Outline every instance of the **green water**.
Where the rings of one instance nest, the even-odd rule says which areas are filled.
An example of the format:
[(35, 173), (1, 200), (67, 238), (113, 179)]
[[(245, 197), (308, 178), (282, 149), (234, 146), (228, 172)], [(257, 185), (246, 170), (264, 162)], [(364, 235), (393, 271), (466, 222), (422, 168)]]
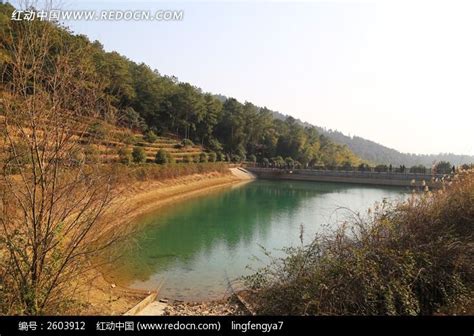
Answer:
[(299, 244), (300, 226), (304, 225), (304, 239), (307, 243), (317, 233), (328, 232), (336, 223), (348, 218), (351, 214), (347, 209), (364, 212), (375, 203), (385, 199), (398, 199), (403, 197), (405, 189), (370, 187), (327, 183), (259, 180), (241, 186), (230, 188), (201, 197), (185, 201), (152, 214), (140, 220), (140, 229), (120, 250), (122, 256), (109, 271), (116, 282), (130, 287), (151, 289), (156, 288), (161, 281), (165, 280), (159, 297), (187, 300), (203, 300), (222, 297), (227, 291), (227, 279), (234, 279), (251, 271), (246, 266), (261, 266), (266, 262), (261, 246), (277, 254), (282, 247)]

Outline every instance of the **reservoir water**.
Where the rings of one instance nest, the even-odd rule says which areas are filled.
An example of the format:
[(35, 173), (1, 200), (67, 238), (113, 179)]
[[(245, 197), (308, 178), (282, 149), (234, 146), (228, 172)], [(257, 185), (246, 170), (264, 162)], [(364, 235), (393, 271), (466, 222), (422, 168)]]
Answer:
[(221, 298), (227, 291), (229, 281), (252, 271), (248, 267), (262, 266), (268, 261), (263, 252), (262, 247), (276, 255), (281, 254), (281, 248), (300, 244), (300, 229), (303, 225), (304, 242), (308, 243), (315, 234), (326, 233), (351, 215), (351, 211), (364, 213), (377, 202), (387, 199), (393, 200), (402, 199), (408, 190), (394, 188), (311, 182), (259, 180), (223, 190), (174, 204), (158, 210), (140, 219), (139, 228), (126, 244), (120, 246), (121, 256), (107, 272), (112, 280), (122, 285), (134, 288), (154, 289), (164, 280), (159, 297), (186, 300), (203, 300)]

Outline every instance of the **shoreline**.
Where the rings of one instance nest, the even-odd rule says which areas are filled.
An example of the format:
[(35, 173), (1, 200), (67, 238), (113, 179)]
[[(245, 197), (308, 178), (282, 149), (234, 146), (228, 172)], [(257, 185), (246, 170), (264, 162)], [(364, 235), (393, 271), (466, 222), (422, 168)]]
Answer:
[[(254, 179), (248, 178), (244, 178), (229, 171), (229, 173), (224, 174), (216, 172), (189, 175), (175, 179), (169, 179), (161, 181), (153, 181), (139, 182), (125, 188), (128, 189), (115, 201), (107, 211), (105, 218), (113, 222), (113, 226), (118, 226), (127, 222), (132, 222), (160, 208), (221, 189), (232, 186), (236, 186), (247, 183)], [(126, 213), (119, 219), (109, 219), (111, 215), (115, 215), (117, 212)]]
[[(104, 221), (113, 228), (119, 228), (132, 223), (160, 208), (173, 205), (180, 202), (224, 189), (239, 186), (250, 182), (255, 178), (251, 175), (243, 173), (236, 168), (230, 168), (227, 173), (214, 172), (202, 174), (195, 174), (173, 179), (154, 181), (136, 182), (122, 188), (120, 197), (115, 200), (104, 216)], [(152, 293), (154, 289), (134, 289), (118, 285), (108, 280), (102, 270), (95, 268), (91, 277), (81, 294), (84, 302), (83, 308), (79, 314), (86, 315), (121, 315), (125, 313)]]

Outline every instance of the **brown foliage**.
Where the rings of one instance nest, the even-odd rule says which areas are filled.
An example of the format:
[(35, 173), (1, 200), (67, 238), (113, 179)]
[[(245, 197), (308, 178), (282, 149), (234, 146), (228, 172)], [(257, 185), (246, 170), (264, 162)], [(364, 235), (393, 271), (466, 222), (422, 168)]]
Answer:
[(101, 85), (90, 70), (90, 66), (81, 55), (88, 52), (87, 48), (70, 44), (54, 26), (47, 22), (31, 22), (20, 21), (11, 24), (18, 25), (14, 31), (4, 31), (9, 42), (3, 45), (8, 56), (6, 62), (2, 63), (2, 76), (1, 99), (3, 116), (0, 126), (3, 148), (7, 149), (4, 155), (0, 185), (0, 314), (36, 314), (61, 312), (73, 290), (69, 282), (83, 272), (88, 265), (87, 257), (103, 248), (115, 240), (115, 236), (103, 237), (104, 227), (97, 224), (104, 210), (113, 197), (114, 176), (102, 173), (98, 166), (86, 164), (79, 146), (90, 125), (84, 118), (102, 116), (106, 104), (102, 99)]
[(473, 239), (474, 217), (474, 171), (460, 171), (453, 179), (445, 181), (442, 190), (414, 195), (406, 202), (398, 204), (383, 203), (375, 208), (375, 212), (366, 218), (355, 217), (354, 222), (345, 224), (329, 237), (319, 237), (308, 245), (286, 249), (286, 256), (280, 259), (272, 258), (271, 264), (245, 279), (250, 288), (256, 291), (253, 299), (260, 314), (325, 315), (410, 315), (444, 313), (463, 313), (470, 303), (474, 287), (474, 248)]

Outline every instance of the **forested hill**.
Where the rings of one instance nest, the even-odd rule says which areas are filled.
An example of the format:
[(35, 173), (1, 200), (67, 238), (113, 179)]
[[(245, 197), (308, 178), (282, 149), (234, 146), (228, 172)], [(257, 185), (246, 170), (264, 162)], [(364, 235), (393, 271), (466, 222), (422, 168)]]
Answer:
[[(474, 163), (474, 156), (464, 155), (459, 155), (451, 153), (427, 154), (419, 154), (403, 153), (370, 140), (357, 136), (348, 136), (339, 131), (328, 129), (318, 126), (314, 126), (308, 123), (296, 119), (296, 122), (304, 126), (312, 126), (316, 128), (319, 133), (326, 136), (333, 141), (341, 145), (345, 145), (355, 154), (362, 159), (377, 164), (381, 164), (404, 165), (409, 167), (417, 165), (423, 165), (427, 167), (431, 167), (435, 163), (443, 161), (448, 162), (454, 165), (470, 164)], [(272, 111), (272, 115), (277, 119), (284, 120), (289, 116), (276, 111)], [(224, 96), (219, 95), (220, 99)]]
[(435, 162), (445, 161), (457, 166), (464, 164), (469, 164), (474, 162), (474, 156), (464, 155), (459, 155), (451, 153), (427, 154), (419, 154), (403, 153), (396, 150), (358, 136), (348, 136), (338, 131), (328, 130), (318, 127), (317, 128), (321, 133), (326, 135), (332, 140), (338, 143), (347, 145), (350, 150), (363, 159), (376, 163), (390, 163), (394, 165), (403, 165), (408, 166), (423, 165), (430, 168)]
[[(337, 144), (318, 132), (315, 127), (298, 124), (293, 118), (287, 118), (283, 121), (273, 117), (271, 111), (265, 108), (260, 108), (249, 102), (240, 102), (232, 98), (221, 101), (212, 94), (204, 92), (191, 84), (178, 81), (176, 77), (165, 76), (143, 63), (138, 64), (115, 52), (106, 52), (99, 41), (92, 42), (85, 36), (72, 34), (68, 29), (49, 22), (37, 21), (10, 21), (13, 8), (10, 4), (0, 4), (0, 65), (3, 76), (0, 91), (6, 94), (12, 90), (12, 75), (19, 60), (22, 65), (35, 64), (34, 55), (18, 55), (16, 48), (22, 38), (22, 31), (38, 32), (38, 40), (43, 39), (40, 28), (47, 25), (52, 45), (48, 52), (52, 62), (61, 57), (73, 66), (78, 75), (73, 78), (84, 78), (80, 84), (95, 92), (97, 102), (95, 106), (96, 114), (109, 123), (141, 132), (153, 132), (159, 135), (172, 133), (202, 146), (207, 150), (236, 162), (244, 160), (265, 162), (269, 159), (277, 164), (323, 165), (327, 166), (348, 165), (357, 165), (362, 161), (345, 146)], [(40, 70), (52, 78), (56, 70), (51, 64), (43, 64)], [(36, 94), (50, 90), (48, 82), (44, 86), (35, 88)]]
[[(289, 162), (320, 166), (359, 165), (362, 160), (377, 163), (412, 166), (418, 164), (429, 166), (435, 161), (445, 160), (455, 164), (474, 161), (474, 157), (463, 157), (449, 154), (442, 156), (404, 154), (365, 139), (357, 137), (348, 137), (339, 132), (326, 130), (247, 102), (205, 92), (189, 83), (180, 82), (176, 77), (163, 75), (143, 63), (138, 64), (115, 52), (106, 52), (99, 41), (91, 42), (86, 36), (73, 34), (66, 28), (40, 21), (10, 21), (13, 8), (10, 4), (0, 4), (0, 70), (2, 74), (0, 93), (5, 94), (9, 91), (9, 75), (15, 67), (12, 57), (21, 35), (21, 29), (26, 25), (34, 31), (42, 25), (52, 25), (51, 39), (54, 46), (49, 51), (51, 58), (66, 57), (81, 77), (86, 78), (87, 83), (78, 83), (94, 90), (97, 97), (96, 112), (108, 123), (144, 133), (151, 132), (161, 136), (170, 133), (193, 142), (222, 157), (236, 161), (246, 160), (263, 162), (269, 160), (279, 164)], [(46, 63), (41, 70), (54, 77), (54, 68)], [(28, 55), (23, 55), (26, 63), (33, 62)]]

